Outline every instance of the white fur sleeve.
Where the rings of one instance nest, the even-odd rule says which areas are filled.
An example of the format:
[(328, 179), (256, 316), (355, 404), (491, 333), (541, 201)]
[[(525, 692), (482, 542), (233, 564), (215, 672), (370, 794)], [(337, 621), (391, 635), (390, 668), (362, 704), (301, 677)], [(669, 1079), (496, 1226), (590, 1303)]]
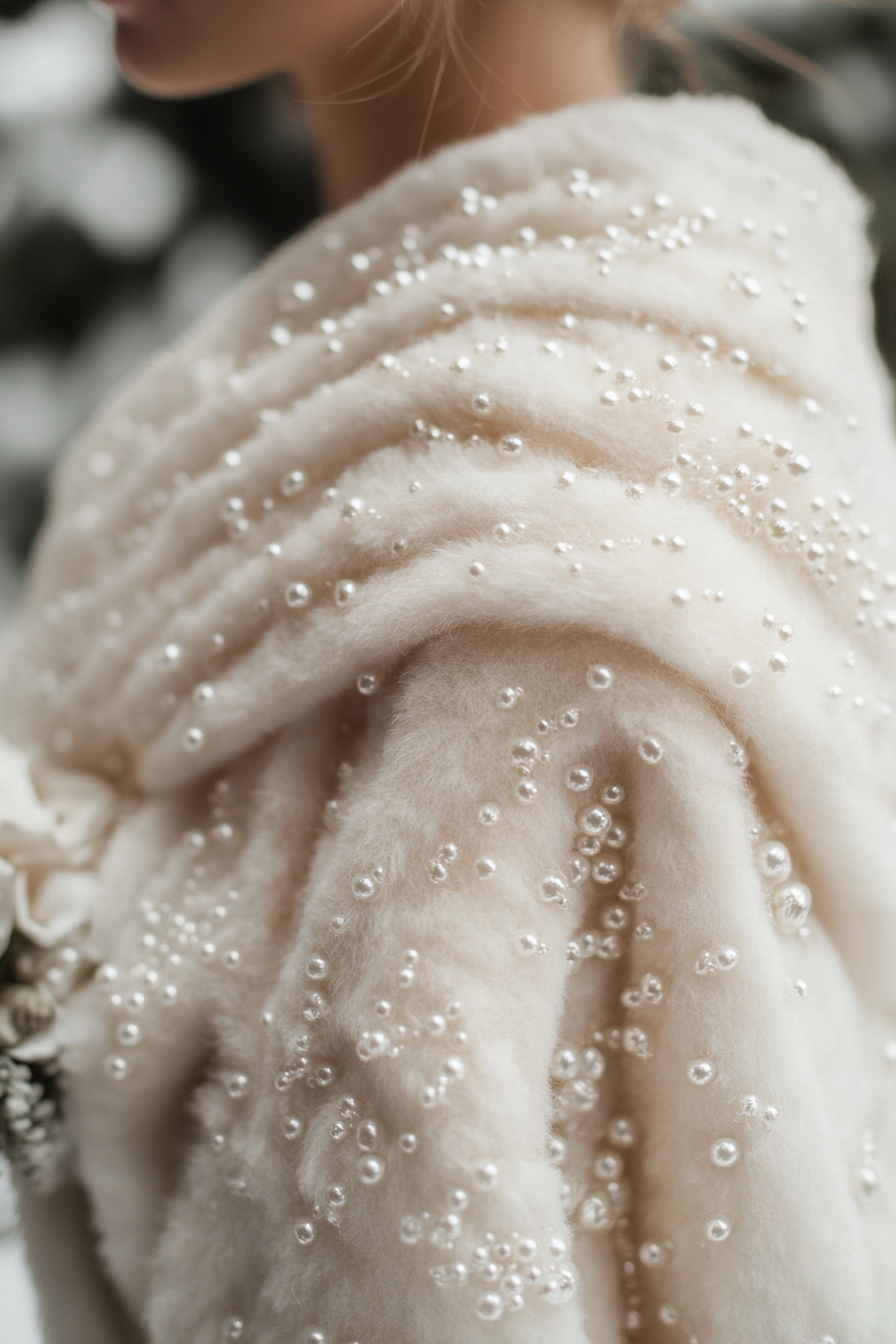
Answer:
[(578, 1344), (584, 1339), (561, 1171), (550, 1159), (552, 1100), (550, 1077), (564, 1003), (568, 944), (580, 917), (579, 893), (562, 870), (574, 837), (575, 794), (547, 787), (534, 809), (522, 799), (535, 791), (531, 740), (498, 705), (517, 696), (508, 676), (514, 663), (481, 637), (440, 644), (411, 668), (395, 698), (384, 699), (340, 798), (338, 820), (318, 854), (298, 945), (290, 956), (272, 1005), (271, 1088), (256, 1117), (253, 1138), (274, 1160), (258, 1164), (278, 1246), (268, 1294), (273, 1308), (328, 1340), (427, 1340), (429, 1344), (484, 1340)]

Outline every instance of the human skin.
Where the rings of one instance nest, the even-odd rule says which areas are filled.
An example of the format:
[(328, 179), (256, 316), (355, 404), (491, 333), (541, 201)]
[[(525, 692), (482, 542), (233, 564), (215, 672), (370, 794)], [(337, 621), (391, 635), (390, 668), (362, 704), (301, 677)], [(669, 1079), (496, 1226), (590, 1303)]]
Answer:
[(616, 96), (624, 91), (611, 15), (601, 0), (455, 0), (452, 41), (438, 20), (441, 0), (102, 0), (115, 17), (117, 57), (124, 76), (133, 86), (156, 96), (185, 96), (230, 88), (277, 72), (288, 75), (304, 103), (318, 150), (325, 203), (332, 208), (359, 195), (409, 159), (450, 142), (510, 124), (524, 114), (596, 98)]

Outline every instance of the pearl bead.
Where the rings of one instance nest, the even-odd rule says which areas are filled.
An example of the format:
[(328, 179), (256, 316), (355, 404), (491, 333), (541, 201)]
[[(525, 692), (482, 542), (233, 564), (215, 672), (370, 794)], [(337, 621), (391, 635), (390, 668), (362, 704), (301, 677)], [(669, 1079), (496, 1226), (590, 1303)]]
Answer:
[(878, 1171), (867, 1163), (860, 1168), (859, 1176), (861, 1191), (864, 1196), (869, 1197), (877, 1193), (881, 1183)]
[(310, 958), (306, 966), (306, 973), (310, 979), (321, 980), (327, 978), (331, 971), (331, 966), (329, 960), (325, 954), (320, 953)]
[(586, 835), (600, 839), (606, 835), (612, 825), (612, 817), (605, 807), (598, 805), (593, 805), (584, 809), (577, 814), (576, 823), (579, 830)]
[(622, 861), (615, 855), (610, 855), (599, 859), (592, 865), (591, 874), (594, 881), (602, 885), (610, 884), (621, 878), (623, 871)]
[(588, 767), (581, 765), (572, 768), (567, 772), (566, 781), (566, 787), (572, 792), (581, 792), (590, 788), (593, 782), (593, 773)]
[(733, 664), (730, 669), (730, 673), (731, 679), (736, 686), (741, 687), (748, 685), (753, 680), (753, 669), (751, 664), (744, 659)]
[(594, 1231), (601, 1231), (611, 1226), (613, 1221), (613, 1215), (610, 1203), (603, 1195), (593, 1194), (586, 1197), (582, 1202), (577, 1211), (576, 1220), (583, 1229)]
[(360, 1160), (358, 1166), (359, 1177), (362, 1183), (369, 1186), (377, 1184), (383, 1177), (385, 1170), (385, 1165), (381, 1158), (373, 1156), (367, 1156)]
[(538, 887), (538, 893), (540, 900), (547, 904), (565, 905), (568, 893), (568, 885), (566, 880), (561, 874), (551, 873), (542, 878)]
[(361, 902), (368, 901), (376, 895), (377, 887), (373, 878), (366, 874), (357, 875), (352, 881), (351, 886), (352, 893), (356, 899)]
[(710, 1150), (711, 1159), (714, 1165), (725, 1168), (733, 1165), (738, 1161), (740, 1154), (740, 1147), (735, 1140), (726, 1138), (715, 1141)]
[(712, 1218), (706, 1222), (704, 1229), (707, 1237), (711, 1242), (720, 1243), (727, 1239), (731, 1231), (729, 1223), (724, 1218)]
[(473, 1176), (474, 1182), (479, 1189), (485, 1191), (492, 1190), (497, 1186), (499, 1178), (499, 1171), (497, 1166), (489, 1161), (480, 1164), (474, 1169)]
[(305, 488), (306, 482), (305, 473), (300, 470), (294, 469), (285, 474), (282, 478), (280, 484), (280, 488), (281, 494), (285, 497), (291, 497), (299, 493)]
[(640, 742), (638, 749), (639, 753), (643, 760), (650, 764), (657, 764), (662, 758), (664, 753), (663, 748), (659, 741), (652, 737), (647, 737)]
[(538, 952), (540, 945), (540, 939), (536, 933), (529, 931), (519, 931), (516, 935), (516, 948), (520, 956), (528, 957)]
[(610, 1142), (619, 1147), (626, 1148), (633, 1147), (637, 1140), (637, 1134), (634, 1123), (628, 1117), (618, 1116), (611, 1120), (607, 1130), (607, 1136)]
[(793, 934), (804, 926), (810, 912), (812, 901), (811, 893), (804, 883), (794, 882), (776, 889), (771, 898), (771, 907), (776, 927), (781, 934)]
[(285, 599), (287, 606), (294, 609), (298, 609), (308, 605), (311, 597), (311, 592), (307, 585), (301, 582), (292, 582), (285, 588)]
[(488, 1293), (478, 1299), (476, 1306), (476, 1313), (482, 1320), (493, 1321), (499, 1319), (503, 1313), (504, 1305), (502, 1297), (496, 1293)]
[(785, 845), (777, 841), (769, 841), (760, 846), (757, 851), (757, 861), (760, 872), (763, 876), (775, 882), (783, 882), (790, 876), (792, 865), (789, 851)]
[(612, 826), (605, 836), (605, 843), (609, 848), (616, 849), (620, 849), (624, 848), (628, 840), (628, 829), (623, 825), (618, 823)]
[(563, 1265), (558, 1269), (549, 1273), (539, 1285), (538, 1291), (540, 1297), (550, 1305), (561, 1305), (571, 1300), (575, 1294), (577, 1286), (577, 1281), (574, 1269), (571, 1265)]
[(661, 1265), (665, 1259), (664, 1248), (659, 1244), (655, 1242), (642, 1243), (638, 1250), (638, 1258), (642, 1265), (648, 1268), (655, 1268)]
[(610, 689), (613, 683), (613, 673), (607, 666), (596, 664), (589, 667), (586, 678), (588, 686), (594, 691), (605, 691)]

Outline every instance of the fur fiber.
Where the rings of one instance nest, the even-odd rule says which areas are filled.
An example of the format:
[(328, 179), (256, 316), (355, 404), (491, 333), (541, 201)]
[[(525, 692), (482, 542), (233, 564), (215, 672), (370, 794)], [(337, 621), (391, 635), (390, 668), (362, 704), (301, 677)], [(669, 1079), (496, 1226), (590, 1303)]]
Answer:
[[(4, 731), (31, 751), (116, 780), (122, 814), (100, 867), (104, 896), (86, 946), (110, 971), (77, 991), (66, 1016), (68, 1112), (99, 1254), (130, 1315), (153, 1343), (618, 1344), (626, 1338), (732, 1344), (890, 1344), (896, 1335), (894, 734), (893, 527), (896, 473), (889, 389), (873, 346), (862, 204), (825, 157), (731, 100), (630, 100), (557, 112), (436, 155), (289, 244), (102, 412), (62, 469), (22, 620), (4, 658)], [(623, 848), (624, 884), (592, 880), (577, 848), (577, 814), (612, 783), (625, 787)], [(782, 842), (814, 900), (808, 920), (782, 918), (761, 855)], [(740, 1159), (724, 1169), (709, 1154), (718, 1139), (735, 1139)], [(689, 1081), (696, 1060), (715, 1066), (710, 1083)], [(124, 1048), (115, 1032), (133, 1020), (141, 1039)], [(569, 789), (575, 767), (591, 771), (591, 787)]]

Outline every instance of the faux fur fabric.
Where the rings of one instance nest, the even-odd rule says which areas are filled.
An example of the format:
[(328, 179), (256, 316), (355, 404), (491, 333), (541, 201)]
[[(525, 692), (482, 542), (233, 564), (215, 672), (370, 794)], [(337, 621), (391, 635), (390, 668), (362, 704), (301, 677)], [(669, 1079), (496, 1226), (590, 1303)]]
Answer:
[(116, 780), (122, 812), (99, 869), (103, 896), (85, 946), (101, 968), (71, 999), (65, 1023), (68, 1115), (99, 1253), (130, 1314), (154, 1344), (486, 1344), (619, 1344), (625, 1338), (716, 1344), (890, 1344), (896, 1334), (894, 658), (896, 461), (889, 389), (873, 345), (862, 203), (828, 159), (735, 101), (630, 99), (557, 112), (436, 155), (291, 243), (104, 410), (62, 470), (21, 624), (5, 659), (4, 732), (34, 753)]

